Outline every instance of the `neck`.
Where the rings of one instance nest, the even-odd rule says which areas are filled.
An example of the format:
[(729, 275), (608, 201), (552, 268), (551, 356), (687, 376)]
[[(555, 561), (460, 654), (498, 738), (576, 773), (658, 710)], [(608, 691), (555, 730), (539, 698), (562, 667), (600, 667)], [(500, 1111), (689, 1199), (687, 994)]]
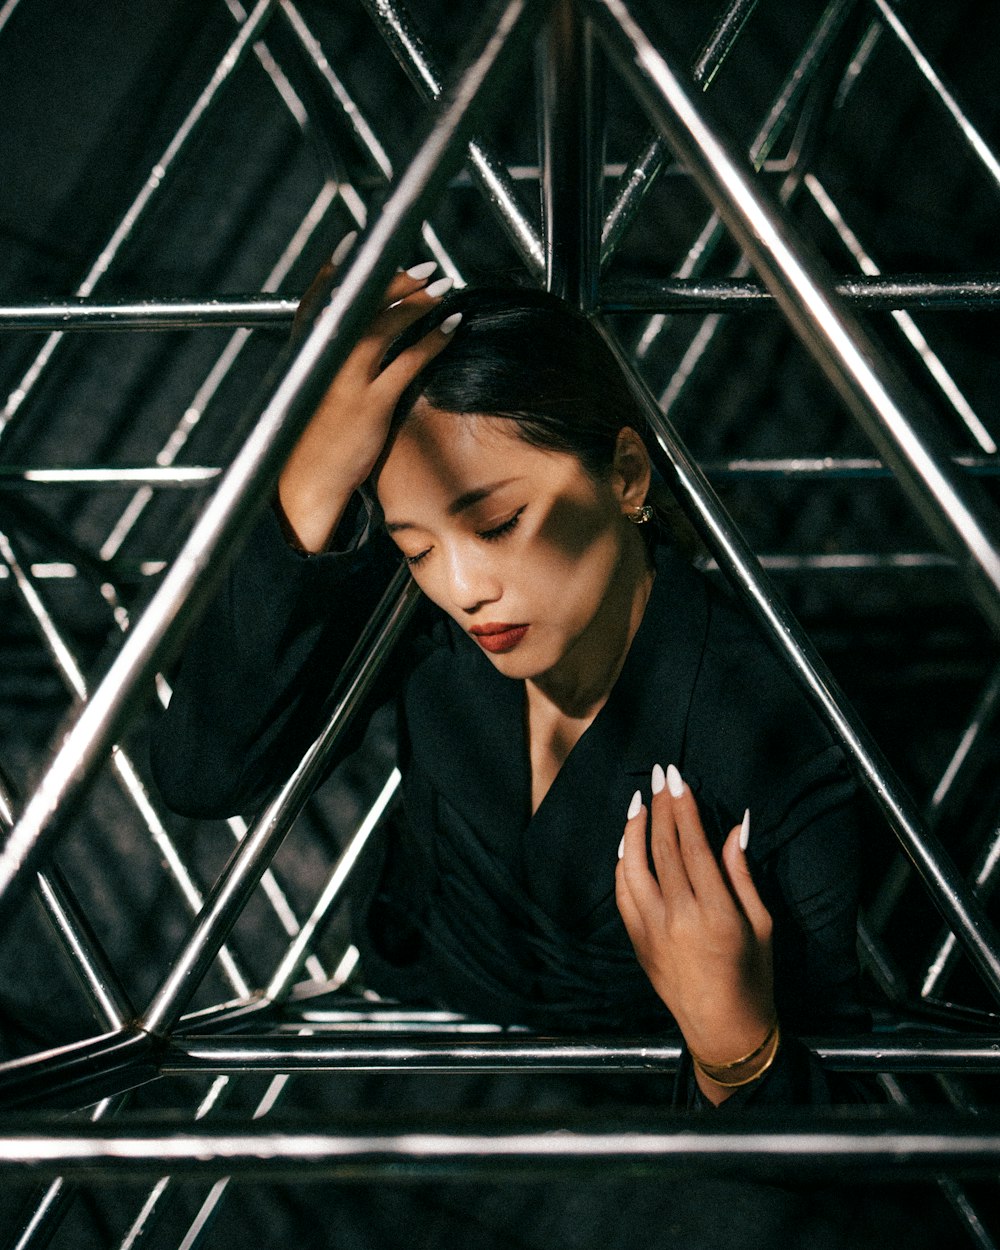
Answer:
[(525, 682), (529, 702), (545, 701), (563, 715), (577, 719), (591, 717), (603, 706), (622, 669), (633, 638), (641, 622), (650, 593), (655, 573), (641, 534), (629, 530), (613, 581), (594, 619), (559, 663), (550, 670)]

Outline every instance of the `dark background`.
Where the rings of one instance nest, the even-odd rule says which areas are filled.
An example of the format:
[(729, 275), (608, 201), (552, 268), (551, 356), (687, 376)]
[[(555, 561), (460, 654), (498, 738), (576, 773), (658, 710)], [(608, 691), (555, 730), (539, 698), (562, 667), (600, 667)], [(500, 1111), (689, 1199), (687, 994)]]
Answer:
[[(23, 0), (0, 9), (0, 304), (72, 296), (165, 151), (237, 31), (236, 0)], [(965, 730), (996, 662), (996, 643), (962, 582), (892, 479), (781, 480), (723, 476), (716, 486), (918, 802), (929, 799)], [(267, 56), (248, 55), (168, 172), (91, 298), (202, 298), (258, 292), (325, 183), (339, 192), (280, 283), (280, 294), (296, 298), (352, 221), (351, 205), (376, 205), (387, 173), (352, 133), (282, 13), (266, 29)], [(816, 178), (883, 273), (940, 275), (997, 272), (999, 188), (892, 35), (874, 30), (875, 4), (853, 4), (827, 63), (776, 142), (764, 180), (776, 194), (789, 168)], [(0, 466), (151, 465), (233, 339), (233, 329), (67, 334), (0, 434)], [(138, 607), (185, 534), (205, 492), (157, 490), (119, 545), (108, 540), (133, 496), (132, 489), (19, 485), (0, 480), (0, 524), (85, 674), (98, 675), (121, 636), (109, 603), (111, 582), (123, 609)], [(774, 310), (727, 315), (671, 414), (691, 450), (708, 468), (733, 457), (872, 456), (871, 447)], [(141, 1006), (159, 983), (188, 926), (188, 914), (156, 843), (108, 773), (57, 857), (133, 1000)], [(100, 1029), (40, 910), (30, 903), (4, 935), (0, 956), (0, 1057), (12, 1057), (87, 1036)], [(296, 8), (398, 170), (430, 117), (365, 11), (354, 1), (300, 0)], [(17, 793), (27, 793), (71, 700), (11, 576), (0, 580), (0, 767)], [(824, 8), (817, 0), (761, 0), (707, 95), (726, 133), (746, 149)], [(910, 0), (897, 8), (986, 141), (998, 146), (1000, 8), (983, 0)], [(341, 844), (381, 785), (392, 746), (378, 726), (368, 747), (310, 805), (276, 863), (295, 908), (307, 911)], [(706, 203), (680, 170), (666, 168), (609, 267), (606, 280), (669, 277), (707, 218)], [(248, 1203), (226, 1200), (207, 1244), (226, 1246), (262, 1221), (269, 1244), (387, 1245), (403, 1218), (387, 1197), (379, 1226), (346, 1212), (337, 1240), (314, 1239), (313, 1191), (270, 1188)], [(899, 857), (891, 835), (873, 811), (864, 867), (865, 902), (888, 920), (883, 943), (912, 994), (940, 927), (925, 890), (897, 868), (898, 904), (889, 909), (883, 881)], [(224, 465), (252, 413), (253, 395), (285, 341), (281, 328), (253, 332), (191, 426), (176, 463)], [(991, 437), (998, 438), (996, 312), (914, 310), (914, 320)], [(521, 261), (468, 177), (457, 177), (431, 221), (465, 280), (528, 280)], [(995, 732), (990, 725), (940, 821), (939, 834), (966, 871), (999, 823)], [(523, 66), (482, 135), (517, 174), (524, 205), (539, 220), (534, 72)], [(921, 391), (954, 454), (982, 453), (887, 312), (863, 319)], [(118, 1244), (142, 1200), (138, 1189), (122, 1200), (102, 1190), (78, 1198), (57, 1245)], [(455, 71), (482, 5), (412, 0), (413, 19), (440, 67)], [(213, 882), (233, 843), (224, 824), (185, 822), (159, 812), (202, 890)], [(232, 940), (253, 985), (267, 978), (285, 945), (265, 901), (252, 901)], [(668, 0), (654, 9), (679, 57), (690, 64), (710, 33), (719, 3)], [(608, 85), (608, 166), (629, 165), (648, 132), (638, 108), (612, 75)], [(657, 393), (664, 392), (703, 323), (697, 315), (672, 316), (642, 366)], [(838, 274), (857, 268), (804, 186), (788, 210)], [(16, 391), (47, 339), (44, 334), (0, 332), (0, 401)], [(205, 1084), (162, 1081), (140, 1095), (140, 1105), (193, 1109)], [(201, 1199), (189, 1185), (157, 1231), (157, 1244), (174, 1244)], [(947, 995), (970, 1009), (991, 1008), (974, 974), (960, 966)], [(346, 940), (343, 918), (323, 935), (319, 955), (332, 968)], [(649, 315), (621, 314), (612, 320), (626, 343), (639, 343)], [(712, 258), (707, 276), (725, 277), (739, 258), (729, 241)], [(433, 1216), (423, 1244), (449, 1244), (452, 1215)], [(139, 719), (125, 744), (145, 776), (144, 722)], [(213, 973), (197, 1004), (228, 998), (230, 988)], [(231, 1105), (253, 1107), (264, 1083), (243, 1082)], [(843, 555), (870, 557), (853, 569), (815, 567)], [(918, 1096), (941, 1102), (942, 1092), (927, 1080)], [(886, 568), (886, 559), (917, 555), (908, 567)], [(360, 1078), (352, 1084), (358, 1098), (376, 1097)], [(431, 254), (416, 240), (410, 264)]]

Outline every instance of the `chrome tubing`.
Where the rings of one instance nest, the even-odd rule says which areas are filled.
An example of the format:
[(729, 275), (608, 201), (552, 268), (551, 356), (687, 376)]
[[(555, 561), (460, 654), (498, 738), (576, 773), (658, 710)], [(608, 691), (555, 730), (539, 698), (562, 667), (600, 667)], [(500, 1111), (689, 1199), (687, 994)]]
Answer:
[(264, 295), (189, 301), (152, 299), (124, 302), (97, 303), (84, 299), (0, 306), (0, 332), (77, 331), (174, 330), (230, 325), (290, 327), (298, 305), (297, 300), (279, 299)]
[[(868, 457), (803, 456), (799, 457), (758, 459), (740, 458), (722, 461), (702, 461), (700, 467), (708, 478), (729, 478), (766, 477), (809, 480), (864, 478), (888, 479), (893, 476), (891, 470), (878, 459)], [(965, 455), (951, 457), (951, 463), (960, 472), (989, 477), (1000, 474), (1000, 456), (983, 456)]]
[(710, 484), (688, 454), (672, 426), (610, 332), (598, 324), (644, 410), (662, 456), (661, 468), (735, 589), (768, 637), (773, 639), (780, 655), (851, 756), (858, 772), (921, 875), (941, 913), (975, 963), (991, 992), (1000, 1000), (1000, 941), (988, 916), (935, 836), (924, 828), (917, 809), (868, 732), (849, 705), (806, 634), (771, 585), (755, 555), (730, 518)]
[(246, 535), (293, 440), (320, 399), (324, 380), (335, 371), (364, 327), (375, 301), (394, 271), (406, 243), (449, 176), (474, 117), (505, 68), (544, 15), (543, 1), (507, 0), (498, 10), (493, 32), (471, 62), (379, 214), (357, 243), (351, 260), (308, 333), (286, 352), (286, 366), (266, 392), (255, 427), (234, 459), (150, 603), (90, 699), (59, 736), (47, 766), (0, 855), (0, 908), (11, 905), (27, 884), (25, 870), (55, 835), (89, 780), (169, 648), (179, 645), (182, 628), (190, 623), (211, 588), (209, 575), (221, 572), (219, 556)]
[(880, 1108), (877, 1116), (844, 1117), (842, 1109), (811, 1113), (807, 1120), (788, 1113), (745, 1120), (726, 1117), (675, 1117), (665, 1126), (663, 1117), (628, 1113), (588, 1120), (585, 1128), (567, 1127), (566, 1116), (498, 1121), (496, 1114), (438, 1123), (428, 1130), (425, 1118), (394, 1116), (373, 1129), (331, 1127), (328, 1116), (305, 1129), (301, 1122), (249, 1125), (238, 1131), (206, 1125), (197, 1130), (178, 1131), (138, 1119), (110, 1134), (96, 1126), (65, 1127), (28, 1119), (0, 1133), (0, 1162), (9, 1180), (62, 1173), (90, 1181), (114, 1183), (162, 1174), (293, 1179), (296, 1183), (321, 1179), (386, 1181), (412, 1177), (465, 1180), (472, 1177), (542, 1179), (572, 1174), (605, 1177), (665, 1176), (721, 1167), (727, 1171), (786, 1182), (790, 1177), (869, 1181), (876, 1177), (909, 1178), (946, 1174), (992, 1178), (1000, 1162), (1000, 1118), (994, 1113), (918, 1113)]
[(947, 464), (945, 445), (928, 418), (922, 417), (919, 431), (908, 413), (922, 413), (924, 406), (916, 391), (880, 352), (830, 292), (832, 279), (823, 263), (751, 177), (745, 163), (732, 153), (666, 56), (635, 21), (623, 0), (590, 0), (605, 47), (657, 125), (753, 263), (795, 331), (888, 464), (931, 531), (957, 559), (977, 603), (991, 625), (1000, 632), (1000, 538), (993, 504), (968, 481), (960, 482)]
[(29, 467), (10, 465), (0, 465), (0, 490), (41, 485), (61, 487), (74, 486), (124, 488), (141, 484), (158, 488), (191, 489), (201, 488), (219, 476), (222, 470), (215, 466), (129, 467)]
[[(489, 1072), (528, 1071), (541, 1073), (628, 1072), (669, 1072), (675, 1070), (681, 1055), (680, 1042), (661, 1037), (557, 1039), (513, 1036), (448, 1039), (366, 1035), (361, 1037), (301, 1036), (268, 1033), (214, 1036), (174, 1034), (162, 1059), (162, 1074), (347, 1071), (443, 1072)], [(943, 1037), (936, 1032), (922, 1035), (866, 1035), (856, 1038), (805, 1038), (805, 1042), (828, 1070), (858, 1073), (885, 1072), (907, 1073), (952, 1072), (979, 1075), (1000, 1073), (1000, 1055), (996, 1035)]]
[[(1000, 307), (1000, 276), (989, 274), (952, 277), (913, 275), (856, 277), (839, 277), (834, 280), (833, 289), (838, 297), (853, 307), (869, 310), (895, 310), (909, 308), (943, 311), (992, 311)], [(607, 283), (601, 289), (600, 308), (601, 313), (648, 312), (701, 312), (735, 313), (776, 306), (774, 297), (766, 287), (750, 279), (671, 279), (619, 280)]]
[[(474, 139), (469, 142), (467, 155), (471, 172), (532, 276), (542, 281), (545, 271), (544, 247), (530, 216), (522, 205), (519, 194), (502, 162)], [(362, 0), (363, 5), (404, 71), (425, 100), (432, 103), (440, 98), (444, 81), (405, 7), (396, 0)]]
[(244, 840), (238, 845), (199, 916), (185, 946), (140, 1021), (140, 1027), (155, 1035), (169, 1032), (203, 978), (211, 962), (304, 803), (323, 774), (326, 763), (372, 685), (387, 656), (400, 637), (419, 600), (419, 592), (404, 566), (400, 568), (387, 589), (368, 632), (362, 637), (345, 666), (345, 676), (334, 697), (334, 706), (323, 732), (309, 748), (292, 775), (256, 821)]
[[(214, 70), (211, 78), (147, 177), (142, 188), (76, 291), (76, 296), (85, 298), (89, 296), (112, 265), (121, 247), (131, 236), (138, 221), (164, 182), (173, 165), (245, 57), (248, 51), (273, 14), (277, 0), (258, 0), (257, 6), (243, 25)], [(62, 337), (58, 330), (50, 335), (0, 413), (0, 438), (47, 366)]]
[(537, 61), (540, 175), (546, 289), (585, 312), (593, 308), (597, 300), (599, 235), (602, 206), (604, 155), (604, 126), (600, 111), (603, 102), (591, 31), (575, 0), (555, 0), (544, 37), (539, 43)]
[(692, 67), (692, 77), (705, 90), (710, 86), (713, 79), (734, 45), (746, 22), (757, 6), (758, 0), (733, 0), (719, 15), (712, 33)]

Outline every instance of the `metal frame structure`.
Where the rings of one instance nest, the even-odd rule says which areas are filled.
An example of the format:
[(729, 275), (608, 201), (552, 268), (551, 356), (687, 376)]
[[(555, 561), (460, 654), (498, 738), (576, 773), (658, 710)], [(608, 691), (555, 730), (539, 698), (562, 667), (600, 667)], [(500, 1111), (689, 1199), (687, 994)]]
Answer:
[[(894, 40), (987, 177), (1000, 189), (1000, 163), (889, 0), (829, 0), (745, 154), (712, 117), (711, 96), (758, 0), (725, 3), (692, 69), (682, 65), (650, 18), (623, 0), (499, 0), (449, 88), (404, 6), (394, 0), (362, 0), (371, 20), (431, 111), (430, 124), (397, 170), (293, 0), (261, 0), (249, 13), (235, 0), (221, 0), (237, 26), (230, 45), (71, 298), (0, 306), (0, 330), (48, 335), (11, 392), (0, 421), (0, 443), (23, 416), (68, 334), (236, 328), (153, 463), (127, 467), (0, 464), (0, 491), (66, 487), (133, 492), (97, 554), (69, 540), (42, 562), (26, 559), (15, 526), (0, 525), (0, 573), (40, 637), (75, 706), (22, 803), (10, 778), (0, 774), (0, 911), (7, 920), (36, 892), (99, 1020), (99, 1033), (0, 1064), (0, 1164), (14, 1181), (41, 1180), (11, 1245), (44, 1246), (55, 1236), (79, 1185), (143, 1177), (155, 1180), (121, 1243), (146, 1235), (178, 1175), (215, 1180), (182, 1245), (201, 1245), (231, 1176), (286, 1179), (505, 1176), (621, 1171), (665, 1174), (711, 1163), (753, 1175), (836, 1174), (936, 1177), (973, 1245), (997, 1244), (964, 1184), (1000, 1173), (999, 1121), (960, 1084), (1000, 1073), (996, 1010), (940, 1003), (947, 978), (964, 955), (988, 1001), (1000, 998), (1000, 945), (984, 900), (1000, 866), (1000, 834), (980, 846), (971, 882), (955, 865), (941, 837), (947, 806), (996, 718), (1000, 668), (986, 686), (927, 805), (916, 805), (773, 585), (770, 572), (823, 568), (822, 557), (758, 558), (721, 501), (711, 480), (895, 481), (936, 543), (934, 552), (830, 556), (827, 567), (948, 568), (994, 635), (1000, 630), (1000, 525), (989, 485), (1000, 464), (993, 437), (914, 321), (923, 311), (984, 312), (1000, 307), (998, 274), (882, 274), (809, 164), (810, 133), (826, 77), (842, 99), (863, 75), (878, 40)], [(810, 1039), (831, 1069), (879, 1073), (891, 1100), (907, 1107), (913, 1078), (932, 1080), (950, 1105), (842, 1121), (818, 1115), (779, 1122), (558, 1124), (483, 1122), (429, 1132), (415, 1119), (348, 1132), (271, 1122), (290, 1075), (328, 1072), (671, 1072), (679, 1051), (654, 1039), (542, 1040), (449, 1016), (359, 1002), (348, 988), (357, 952), (321, 959), (317, 939), (343, 895), (352, 867), (392, 801), (400, 776), (392, 769), (301, 920), (271, 864), (417, 599), (402, 573), (389, 590), (331, 699), (327, 728), (253, 825), (230, 820), (234, 851), (204, 893), (124, 744), (153, 687), (166, 699), (165, 669), (253, 518), (329, 376), (361, 333), (380, 290), (417, 240), (457, 279), (464, 259), (448, 250), (432, 219), (463, 163), (527, 273), (591, 314), (630, 377), (655, 437), (657, 465), (728, 579), (839, 737), (906, 857), (892, 862), (859, 934), (871, 978), (913, 1028), (864, 1042)], [(92, 298), (200, 128), (252, 55), (304, 136), (326, 150), (294, 79), (268, 41), (276, 24), (306, 59), (382, 189), (376, 205), (332, 166), (258, 295), (197, 300)], [(680, 396), (706, 358), (723, 316), (783, 316), (878, 454), (695, 461), (671, 418)], [(89, 787), (105, 767), (140, 820), (192, 915), (187, 936), (147, 1003), (134, 1003), (54, 855), (84, 810)], [(278, 292), (312, 237), (332, 238), (334, 216), (361, 231), (313, 323), (282, 355), (240, 422), (240, 443), (228, 463), (178, 466), (176, 459), (242, 354), (252, 328), (289, 325), (298, 300)], [(706, 199), (705, 222), (674, 275), (618, 278), (612, 262), (657, 182), (678, 166)], [(206, 503), (173, 559), (141, 565), (157, 588), (134, 620), (118, 585), (118, 554), (157, 490), (208, 489)], [(541, 221), (524, 204), (519, 177), (487, 140), (504, 85), (536, 59)], [(92, 682), (46, 595), (47, 578), (90, 577), (100, 588), (121, 640), (101, 680)], [(944, 922), (917, 992), (895, 964), (884, 937), (914, 870)], [(605, 197), (606, 78), (612, 76), (641, 107), (654, 132)], [(211, 1077), (187, 1131), (170, 1131), (122, 1110), (133, 1090), (161, 1079)], [(283, 953), (268, 976), (255, 978), (234, 931), (260, 885), (282, 935)], [(274, 1077), (239, 1132), (201, 1124), (225, 1104), (237, 1077)], [(795, 219), (794, 206), (808, 199), (861, 274), (834, 273)], [(889, 309), (910, 354), (903, 364), (871, 337), (856, 313)], [(671, 322), (697, 327), (667, 379), (649, 365)], [(956, 455), (922, 393), (930, 385), (961, 424), (969, 446)], [(192, 1008), (214, 968), (232, 998)], [(644, 317), (634, 343), (617, 332), (623, 313)], [(296, 981), (303, 969), (328, 996), (314, 1002)], [(739, 258), (724, 278), (713, 272), (735, 242)], [(0, 8), (0, 39), (19, 1)], [(81, 1113), (68, 1120), (40, 1113), (46, 1106)], [(783, 136), (791, 155), (773, 158)]]

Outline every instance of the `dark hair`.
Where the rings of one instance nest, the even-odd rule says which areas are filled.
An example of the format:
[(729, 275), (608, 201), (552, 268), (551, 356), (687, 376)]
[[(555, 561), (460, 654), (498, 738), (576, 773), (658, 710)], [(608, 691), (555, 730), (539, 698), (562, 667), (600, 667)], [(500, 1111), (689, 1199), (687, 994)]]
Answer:
[(453, 312), (464, 314), (451, 343), (428, 364), (404, 392), (393, 415), (392, 432), (406, 421), (420, 397), (445, 412), (486, 414), (516, 421), (521, 438), (537, 447), (574, 454), (594, 477), (605, 477), (611, 468), (618, 432), (626, 425), (642, 432), (646, 423), (613, 355), (590, 322), (561, 299), (540, 290), (482, 287), (455, 291), (393, 344), (388, 360)]

